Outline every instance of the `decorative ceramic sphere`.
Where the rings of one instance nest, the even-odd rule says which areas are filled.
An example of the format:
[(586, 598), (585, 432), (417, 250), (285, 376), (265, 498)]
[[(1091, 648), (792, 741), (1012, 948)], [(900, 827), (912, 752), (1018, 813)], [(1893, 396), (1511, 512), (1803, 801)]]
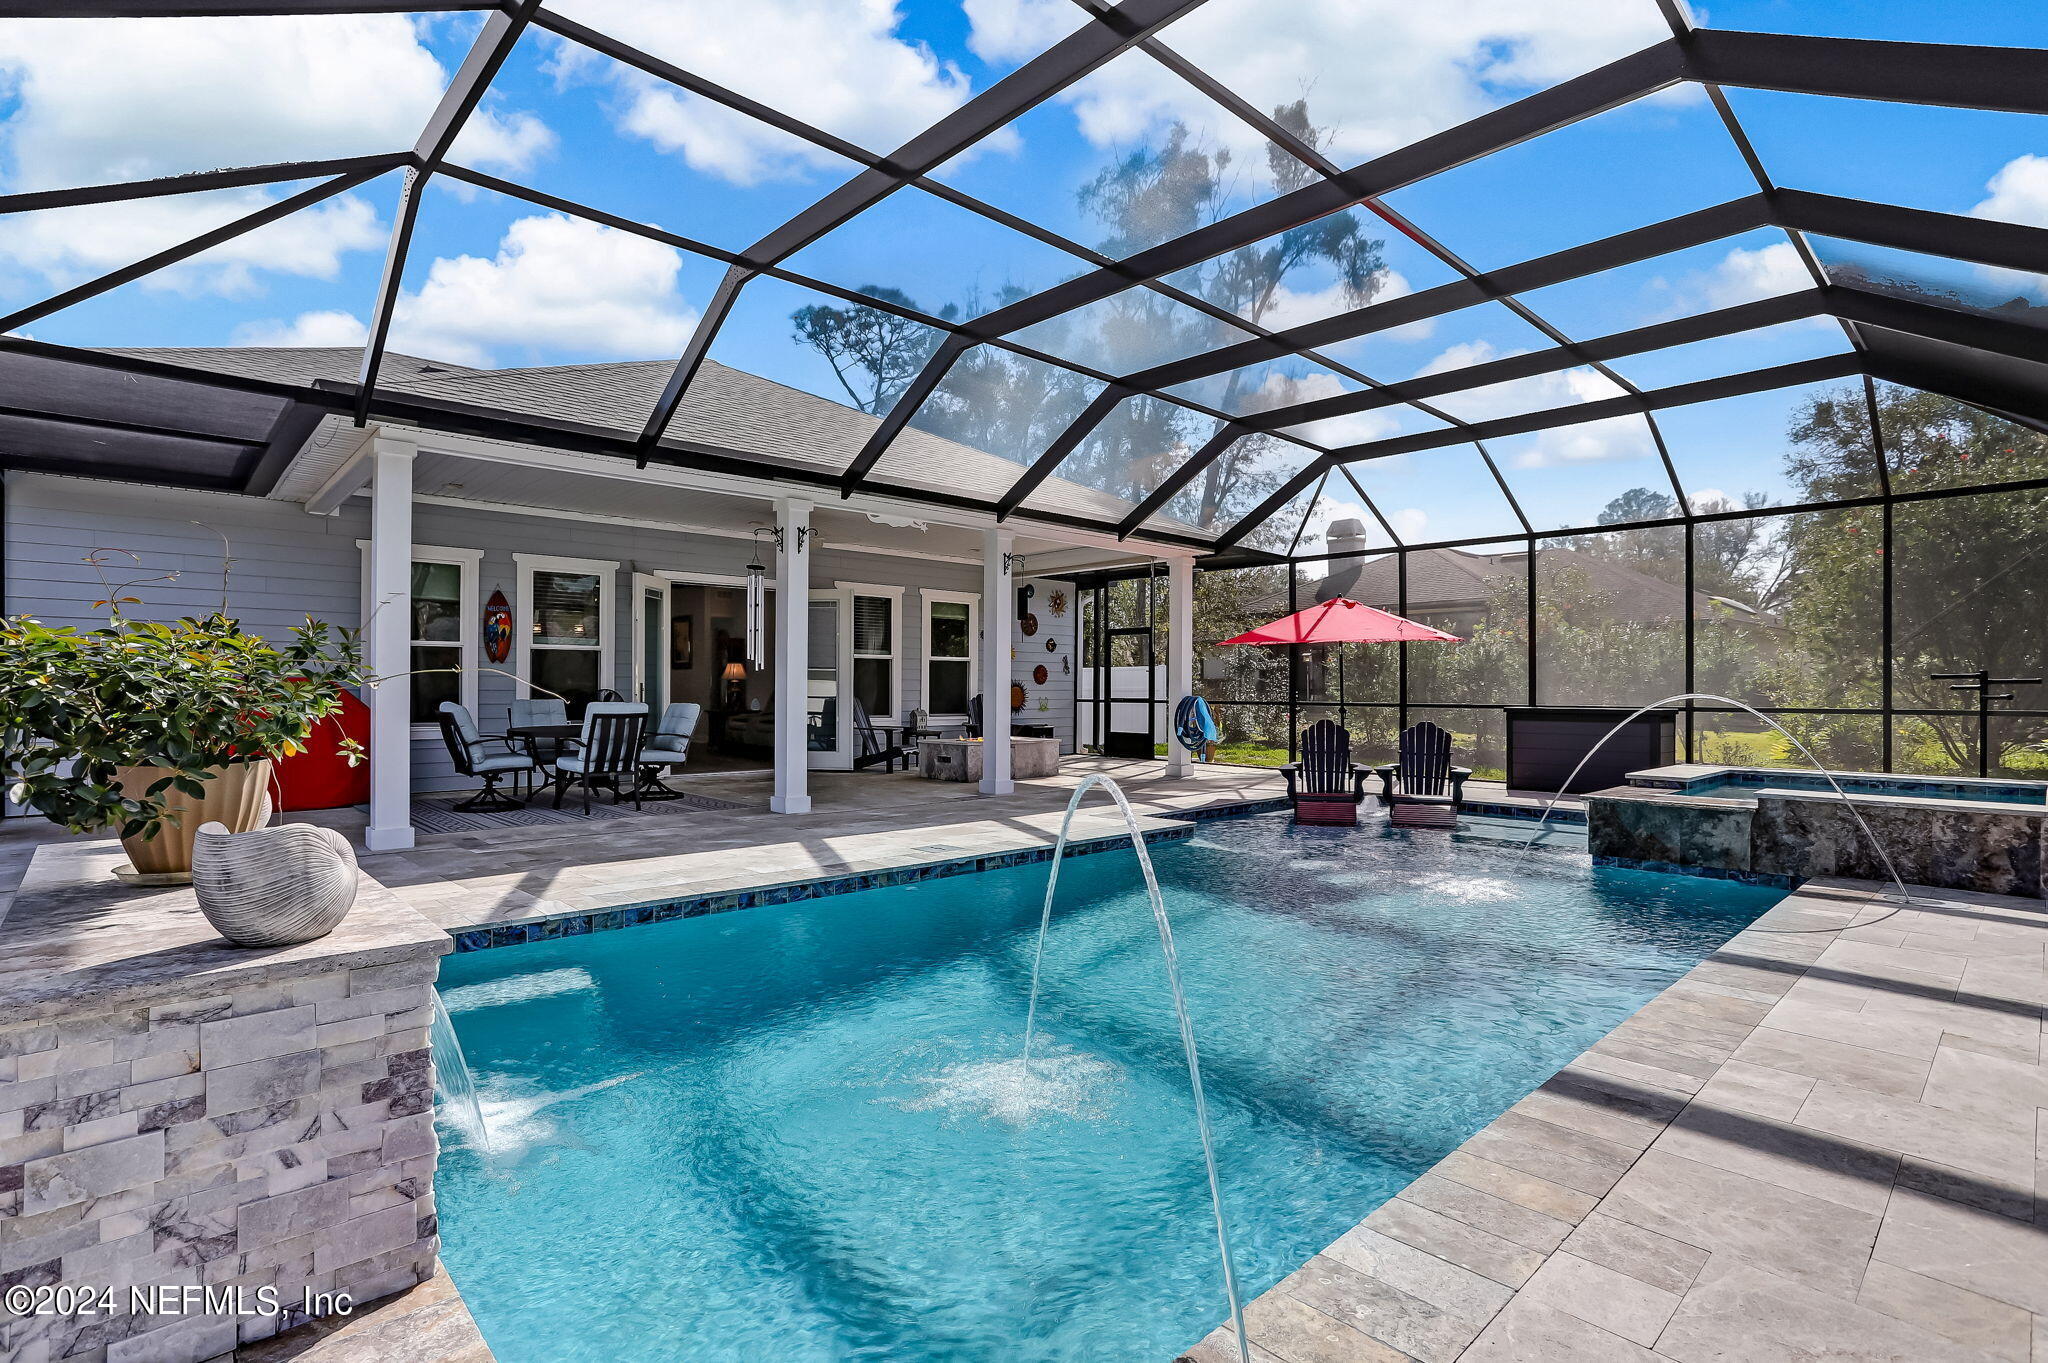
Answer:
[(358, 889), (358, 867), (349, 841), (331, 829), (305, 824), (289, 824), (232, 834), (216, 821), (202, 826), (195, 834), (191, 882), (202, 913), (221, 935), (235, 945), (250, 947), (288, 946), (314, 940), (331, 932), (352, 908)]

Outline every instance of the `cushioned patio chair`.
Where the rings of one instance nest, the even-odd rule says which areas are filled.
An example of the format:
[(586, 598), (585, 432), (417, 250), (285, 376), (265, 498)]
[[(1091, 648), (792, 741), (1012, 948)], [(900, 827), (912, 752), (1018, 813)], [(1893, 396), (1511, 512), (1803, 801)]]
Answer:
[(1382, 782), (1381, 800), (1389, 807), (1390, 820), (1395, 826), (1454, 828), (1462, 805), (1462, 788), (1472, 770), (1450, 764), (1451, 735), (1440, 727), (1425, 720), (1410, 727), (1400, 738), (1401, 761), (1382, 765), (1374, 769)]
[[(544, 724), (563, 725), (569, 722), (567, 702), (559, 698), (538, 697), (510, 701), (508, 727), (515, 728)], [(564, 740), (557, 738), (529, 738), (524, 741), (526, 750), (544, 770), (551, 770), (553, 762), (563, 752)]]
[(665, 785), (660, 778), (663, 771), (672, 771), (686, 763), (692, 738), (702, 707), (697, 703), (672, 703), (667, 705), (654, 731), (648, 735), (641, 753), (640, 798), (654, 800), (680, 798), (682, 793)]
[(1312, 724), (1300, 735), (1300, 760), (1281, 766), (1297, 823), (1317, 825), (1355, 825), (1357, 806), (1363, 801), (1366, 767), (1351, 760), (1351, 741), (1348, 732), (1334, 721), (1325, 719)]
[(555, 761), (557, 774), (554, 807), (560, 809), (566, 789), (573, 783), (582, 789), (585, 812), (589, 811), (594, 787), (608, 787), (614, 792), (614, 804), (630, 797), (638, 810), (641, 800), (639, 781), (648, 707), (638, 702), (591, 702), (585, 709), (580, 737), (569, 742), (570, 750)]
[(470, 711), (458, 703), (445, 701), (439, 706), (438, 719), (442, 737), (458, 774), (484, 782), (480, 792), (452, 808), (467, 812), (489, 812), (520, 808), (524, 802), (497, 789), (501, 781), (533, 775), (538, 769), (538, 763), (506, 736), (481, 734)]

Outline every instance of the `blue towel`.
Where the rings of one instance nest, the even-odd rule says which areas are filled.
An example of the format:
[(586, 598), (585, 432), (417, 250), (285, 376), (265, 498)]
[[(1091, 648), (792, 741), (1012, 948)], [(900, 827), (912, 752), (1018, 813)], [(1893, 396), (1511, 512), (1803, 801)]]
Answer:
[(1220, 737), (1220, 731), (1205, 700), (1197, 696), (1188, 696), (1182, 700), (1176, 710), (1175, 721), (1176, 736), (1183, 747), (1196, 755), (1197, 760), (1206, 760), (1206, 745), (1216, 742)]

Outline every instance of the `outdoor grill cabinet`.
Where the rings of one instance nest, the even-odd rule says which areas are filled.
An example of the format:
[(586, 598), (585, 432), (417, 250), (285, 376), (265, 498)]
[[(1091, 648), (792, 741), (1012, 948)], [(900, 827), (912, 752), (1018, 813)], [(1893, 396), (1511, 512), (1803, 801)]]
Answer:
[(1507, 786), (1512, 789), (1545, 792), (1584, 793), (1621, 785), (1629, 772), (1673, 764), (1676, 759), (1676, 712), (1654, 711), (1636, 717), (1610, 739), (1567, 787), (1573, 769), (1603, 736), (1631, 713), (1628, 709), (1572, 708), (1510, 708), (1506, 710)]

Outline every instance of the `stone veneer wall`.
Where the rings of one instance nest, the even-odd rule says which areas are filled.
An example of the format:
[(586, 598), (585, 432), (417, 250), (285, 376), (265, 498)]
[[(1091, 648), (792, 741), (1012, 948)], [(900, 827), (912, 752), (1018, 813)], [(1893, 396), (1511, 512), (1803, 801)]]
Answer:
[[(1952, 802), (1898, 803), (1867, 799), (1856, 806), (1905, 881), (2003, 895), (2043, 898), (2043, 842), (2048, 839), (2048, 813), (2016, 812), (2013, 807)], [(1806, 877), (1838, 876), (1882, 881), (1888, 878), (1886, 867), (1848, 809), (1824, 795), (1790, 797), (1764, 796), (1759, 799), (1752, 834), (1752, 860), (1759, 869), (1794, 868)]]
[[(80, 997), (77, 1010), (0, 1022), (0, 1287), (113, 1288), (113, 1309), (22, 1316), (0, 1309), (0, 1358), (71, 1363), (197, 1363), (302, 1322), (302, 1293), (348, 1292), (358, 1303), (412, 1286), (433, 1274), (439, 1242), (432, 1181), (436, 1157), (428, 1028), (441, 936), (354, 966), (345, 955), (295, 975), (231, 965), (224, 976), (99, 998)], [(154, 1313), (132, 1311), (131, 1287), (187, 1284), (240, 1290), (253, 1306), (258, 1288), (275, 1289), (280, 1308), (269, 1314), (235, 1314), (193, 1305)], [(391, 906), (359, 903), (358, 913), (370, 919)], [(258, 962), (281, 953), (240, 953)]]
[[(1790, 881), (1832, 876), (1885, 880), (1890, 874), (1850, 809), (1825, 792), (1760, 794), (1753, 802), (1681, 795), (1645, 787), (1618, 787), (1586, 798), (1590, 850), (1595, 857), (1630, 863)], [(2039, 898), (2048, 890), (2048, 813), (1960, 801), (1863, 799), (1854, 804), (1905, 880), (1930, 886)]]

